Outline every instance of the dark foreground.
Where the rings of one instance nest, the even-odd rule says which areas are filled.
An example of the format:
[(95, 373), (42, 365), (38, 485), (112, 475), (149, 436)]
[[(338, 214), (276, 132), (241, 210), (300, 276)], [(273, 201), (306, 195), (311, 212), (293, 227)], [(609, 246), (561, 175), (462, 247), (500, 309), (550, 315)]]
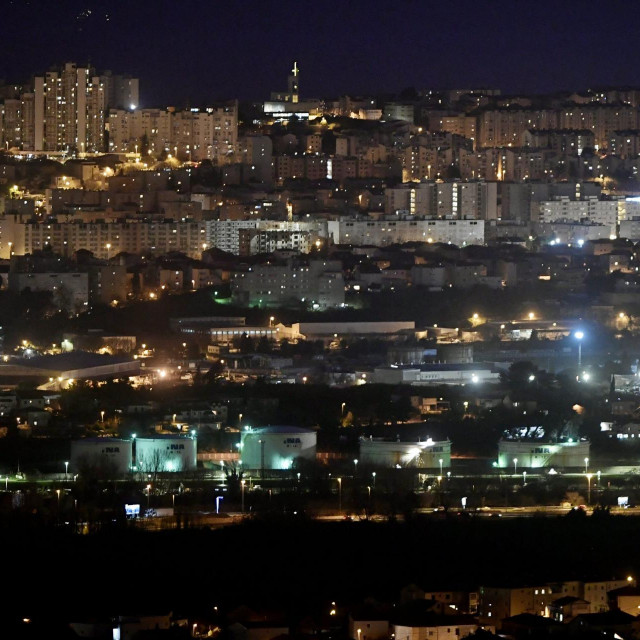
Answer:
[(309, 614), (331, 601), (347, 602), (369, 596), (394, 599), (402, 587), (413, 582), (425, 588), (477, 588), (480, 584), (494, 585), (634, 575), (640, 566), (640, 547), (637, 543), (640, 517), (554, 517), (519, 519), (474, 519), (429, 520), (418, 517), (409, 522), (311, 522), (304, 520), (251, 521), (217, 530), (189, 530), (158, 532), (128, 531), (105, 531), (91, 536), (77, 536), (54, 530), (6, 531), (0, 532), (4, 560), (3, 608), (17, 616), (36, 619), (40, 616), (67, 619), (145, 610), (205, 614), (217, 606), (277, 606), (297, 615)]

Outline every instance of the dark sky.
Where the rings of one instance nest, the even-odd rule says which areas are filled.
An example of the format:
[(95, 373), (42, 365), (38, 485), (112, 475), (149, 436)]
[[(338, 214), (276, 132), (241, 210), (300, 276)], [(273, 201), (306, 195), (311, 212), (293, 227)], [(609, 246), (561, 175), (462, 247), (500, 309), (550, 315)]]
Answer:
[(4, 0), (0, 17), (0, 77), (17, 82), (66, 60), (89, 61), (97, 68), (131, 73), (141, 78), (141, 106), (194, 105), (220, 98), (265, 99), (271, 89), (284, 89), (290, 64), (296, 58), (301, 68), (301, 95), (309, 97), (398, 91), (408, 86), (442, 88), (496, 86), (507, 92), (536, 92), (618, 84), (640, 85), (640, 5), (637, 1), (539, 0), (432, 2), (428, 0), (318, 0), (310, 1), (212, 0), (84, 0)]

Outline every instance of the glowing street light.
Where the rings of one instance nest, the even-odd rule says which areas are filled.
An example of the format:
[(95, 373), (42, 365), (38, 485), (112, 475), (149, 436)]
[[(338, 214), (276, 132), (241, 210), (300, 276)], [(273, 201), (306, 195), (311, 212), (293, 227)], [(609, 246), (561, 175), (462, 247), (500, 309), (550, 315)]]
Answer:
[(587, 457), (584, 458), (585, 468), (585, 473), (588, 473), (589, 458)]
[(245, 509), (244, 494), (246, 481), (243, 478), (241, 481), (241, 511), (244, 515)]
[(354, 476), (357, 476), (357, 471), (358, 459), (354, 459), (353, 461), (354, 465)]
[(339, 496), (339, 514), (343, 513), (342, 512), (342, 478), (338, 477), (340, 478), (336, 478), (336, 479), (338, 483), (338, 487), (339, 491), (338, 490)]
[(376, 477), (376, 471), (372, 472), (372, 484), (375, 489)]
[(591, 499), (591, 480), (594, 474), (590, 473), (586, 473), (586, 475), (588, 483), (588, 492), (587, 505), (590, 505)]
[(443, 460), (441, 457), (439, 460), (440, 471), (440, 475), (444, 474), (443, 473)]
[(518, 459), (516, 458), (513, 459), (514, 467), (514, 475), (517, 475), (517, 465)]
[(65, 467), (65, 482), (68, 481), (68, 469), (69, 461), (65, 461), (64, 463)]

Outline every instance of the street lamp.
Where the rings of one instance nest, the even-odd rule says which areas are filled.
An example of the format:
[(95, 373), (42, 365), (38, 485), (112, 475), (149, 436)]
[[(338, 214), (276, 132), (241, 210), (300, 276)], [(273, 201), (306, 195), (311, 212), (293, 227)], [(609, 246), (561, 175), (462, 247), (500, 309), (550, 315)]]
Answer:
[(147, 510), (151, 509), (150, 508), (150, 496), (151, 484), (147, 484), (146, 486), (147, 494)]
[(341, 492), (342, 482), (342, 478), (338, 477), (340, 478), (337, 478), (339, 490), (339, 514), (343, 513), (342, 512), (342, 501)]
[(100, 411), (101, 419), (101, 423), (104, 424), (104, 419), (105, 411), (103, 410)]
[(582, 331), (575, 331), (574, 336), (578, 342), (578, 366), (580, 369), (581, 365), (581, 353), (582, 341), (584, 337), (584, 332)]
[(353, 461), (354, 465), (354, 477), (357, 476), (357, 469), (358, 459), (354, 459)]
[(443, 473), (443, 460), (441, 457), (439, 460), (440, 471), (440, 475), (444, 474)]
[(245, 483), (246, 481), (243, 478), (241, 481), (241, 510), (244, 515), (245, 509), (244, 497)]
[(523, 486), (526, 485), (526, 477), (527, 473), (526, 470), (522, 472), (523, 478)]
[(518, 459), (516, 458), (513, 459), (514, 467), (514, 475), (517, 475), (517, 465)]
[(589, 458), (587, 457), (584, 458), (585, 468), (585, 473), (588, 473)]
[(373, 472), (372, 473), (372, 480), (373, 478), (372, 484), (375, 489), (376, 478), (376, 474), (377, 475), (375, 471)]
[(68, 469), (69, 461), (65, 461), (64, 463), (65, 467), (65, 482), (69, 481), (68, 480)]
[(588, 494), (587, 505), (590, 505), (591, 497), (591, 479), (594, 475), (591, 473), (586, 473), (586, 475), (588, 483)]

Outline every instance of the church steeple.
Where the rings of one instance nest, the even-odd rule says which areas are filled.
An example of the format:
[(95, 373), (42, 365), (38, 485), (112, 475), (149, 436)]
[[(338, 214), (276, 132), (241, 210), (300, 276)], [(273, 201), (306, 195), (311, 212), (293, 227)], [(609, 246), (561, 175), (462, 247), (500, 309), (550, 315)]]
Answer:
[(297, 103), (299, 100), (299, 69), (295, 60), (294, 64), (289, 76), (288, 77), (288, 100), (293, 103)]

